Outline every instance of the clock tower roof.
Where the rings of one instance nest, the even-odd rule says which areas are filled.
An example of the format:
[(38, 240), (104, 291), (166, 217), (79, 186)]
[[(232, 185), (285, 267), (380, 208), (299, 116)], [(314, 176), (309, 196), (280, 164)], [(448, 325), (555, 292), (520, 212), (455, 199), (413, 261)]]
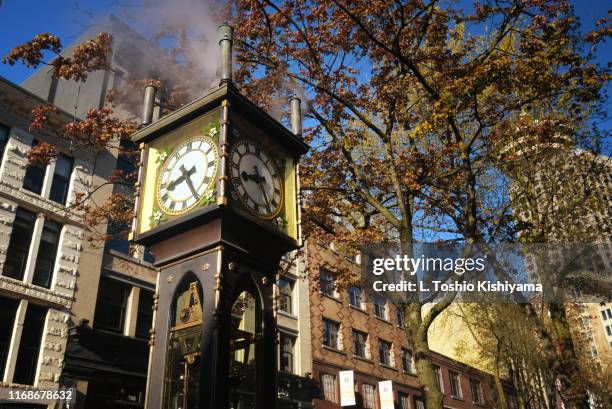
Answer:
[(211, 90), (205, 95), (150, 124), (140, 129), (131, 136), (132, 141), (136, 143), (147, 143), (200, 116), (210, 111), (212, 107), (221, 105), (222, 101), (227, 100), (231, 110), (236, 110), (259, 125), (263, 131), (269, 132), (279, 144), (300, 156), (306, 153), (309, 148), (305, 142), (272, 117), (241, 94), (235, 86), (230, 83), (225, 83)]

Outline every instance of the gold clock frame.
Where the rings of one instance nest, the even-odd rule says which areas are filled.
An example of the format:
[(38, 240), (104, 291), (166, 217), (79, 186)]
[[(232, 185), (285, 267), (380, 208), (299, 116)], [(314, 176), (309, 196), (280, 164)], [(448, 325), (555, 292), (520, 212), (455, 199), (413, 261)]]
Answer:
[(245, 208), (253, 215), (263, 220), (272, 220), (278, 217), (283, 212), (285, 205), (285, 185), (284, 176), (281, 172), (274, 155), (272, 155), (270, 150), (262, 146), (262, 144), (251, 138), (242, 137), (234, 141), (230, 150), (229, 157), (228, 156), (230, 162), (238, 145), (244, 142), (252, 143), (259, 146), (264, 151), (267, 153), (271, 160), (272, 165), (280, 181), (280, 199), (277, 210), (269, 215), (262, 215), (256, 212), (248, 206), (248, 203), (245, 203), (241, 195), (237, 195), (237, 188), (232, 181), (233, 192), (234, 191)]
[(186, 140), (181, 143), (175, 148), (173, 149), (173, 153), (167, 156), (159, 166), (156, 171), (155, 196), (155, 201), (159, 210), (168, 215), (173, 216), (180, 216), (190, 211), (201, 203), (201, 201), (205, 198), (205, 194), (198, 200), (188, 207), (184, 208), (179, 211), (171, 211), (166, 209), (161, 205), (159, 192), (161, 184), (161, 176), (169, 161), (172, 157), (174, 153), (179, 151), (184, 146), (197, 139), (202, 140), (206, 140), (213, 148), (215, 152), (214, 157), (214, 171), (211, 180), (204, 191), (204, 194), (212, 189), (216, 184), (218, 173), (218, 163), (219, 159), (217, 142), (208, 136), (206, 135), (197, 135)]

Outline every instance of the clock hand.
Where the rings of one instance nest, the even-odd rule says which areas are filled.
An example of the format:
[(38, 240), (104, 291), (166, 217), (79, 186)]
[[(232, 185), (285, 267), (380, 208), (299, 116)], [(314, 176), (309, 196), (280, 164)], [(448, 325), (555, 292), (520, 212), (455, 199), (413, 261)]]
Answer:
[(260, 189), (262, 192), (264, 200), (268, 213), (271, 213), (272, 211), (270, 207), (269, 202), (267, 195), (267, 193), (264, 186), (265, 182), (265, 177), (261, 176), (259, 173), (257, 166), (253, 166), (255, 174), (258, 178), (257, 184), (258, 182)]
[(259, 185), (263, 195), (264, 200), (268, 213), (271, 213), (272, 211), (270, 207), (268, 199), (267, 194), (263, 185), (263, 184), (260, 183)]
[(251, 180), (257, 183), (265, 182), (265, 178), (256, 174), (247, 174), (245, 170), (241, 173), (241, 177), (246, 181), (250, 179)]
[(184, 181), (185, 181), (186, 176), (188, 179), (194, 172), (195, 174), (195, 166), (191, 166), (193, 167), (188, 171), (187, 172), (182, 164), (181, 166), (181, 172), (182, 174), (168, 184), (167, 188), (169, 191), (173, 191), (176, 187), (178, 185)]
[(179, 169), (181, 172), (183, 178), (186, 182), (188, 186), (194, 197), (198, 196), (195, 188), (190, 178), (190, 177), (194, 172), (195, 174), (195, 164), (188, 172), (186, 169), (182, 164)]
[(170, 182), (167, 186), (167, 188), (169, 191), (173, 191), (177, 185), (183, 181), (184, 177), (184, 176), (181, 175), (174, 180)]

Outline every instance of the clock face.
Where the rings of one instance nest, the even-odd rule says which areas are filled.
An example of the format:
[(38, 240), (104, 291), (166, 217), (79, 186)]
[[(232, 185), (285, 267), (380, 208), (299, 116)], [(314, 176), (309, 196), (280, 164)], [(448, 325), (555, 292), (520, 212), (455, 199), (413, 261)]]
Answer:
[(159, 171), (156, 190), (156, 198), (160, 209), (167, 214), (174, 215), (183, 214), (196, 206), (215, 182), (218, 164), (218, 155), (216, 143), (211, 138), (204, 136), (198, 136), (187, 141), (176, 148), (163, 162)]
[(241, 201), (250, 212), (263, 219), (272, 219), (278, 216), (282, 209), (284, 195), (283, 186), (283, 180), (271, 153), (254, 141), (242, 139), (236, 142), (231, 151), (231, 176), (234, 189)]

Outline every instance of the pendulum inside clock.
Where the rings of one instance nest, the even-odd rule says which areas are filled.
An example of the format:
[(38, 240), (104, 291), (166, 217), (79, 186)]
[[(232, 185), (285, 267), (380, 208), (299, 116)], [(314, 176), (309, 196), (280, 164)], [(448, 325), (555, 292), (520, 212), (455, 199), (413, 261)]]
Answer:
[(174, 307), (173, 323), (170, 329), (168, 361), (165, 390), (166, 398), (164, 407), (168, 409), (189, 409), (198, 407), (199, 378), (201, 354), (202, 320), (202, 310), (200, 302), (200, 290), (198, 281), (186, 282), (178, 289)]

